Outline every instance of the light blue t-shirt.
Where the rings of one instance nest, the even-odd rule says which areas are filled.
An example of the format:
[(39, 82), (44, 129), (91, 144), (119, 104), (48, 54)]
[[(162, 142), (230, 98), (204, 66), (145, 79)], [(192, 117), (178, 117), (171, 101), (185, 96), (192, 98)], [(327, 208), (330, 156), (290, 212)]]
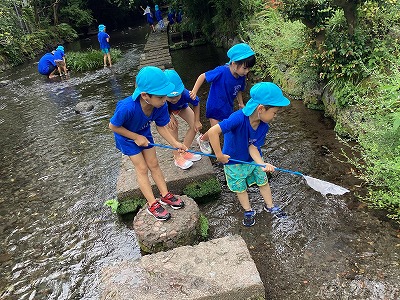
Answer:
[(181, 96), (180, 100), (176, 103), (174, 104), (167, 101), (168, 105), (168, 109), (170, 112), (173, 111), (177, 111), (187, 108), (189, 103), (193, 105), (194, 106), (198, 106), (200, 100), (197, 96), (195, 100), (190, 99), (189, 91), (186, 89), (184, 89)]
[(107, 43), (107, 38), (111, 37), (106, 33), (104, 32), (99, 32), (98, 35), (98, 40), (100, 45), (100, 49), (110, 49), (110, 46), (108, 42)]
[(206, 104), (206, 117), (215, 119), (220, 121), (229, 117), (234, 110), (234, 101), (239, 91), (243, 91), (245, 88), (245, 76), (236, 78), (231, 74), (228, 64), (216, 67), (215, 69), (205, 72), (205, 77), (207, 82), (211, 83), (211, 85)]
[[(257, 129), (255, 130), (251, 127), (249, 117), (243, 114), (242, 110), (238, 110), (230, 115), (230, 117), (220, 122), (219, 125), (224, 135), (224, 143), (222, 151), (225, 154), (230, 156), (231, 158), (248, 162), (252, 162), (253, 160), (250, 155), (248, 149), (250, 145), (256, 146), (262, 156), (260, 147), (264, 145), (266, 135), (269, 129), (269, 125), (261, 121)], [(228, 161), (228, 164), (237, 164), (237, 162)]]
[[(146, 116), (143, 111), (140, 104), (140, 96), (134, 101), (131, 95), (117, 103), (116, 109), (110, 121), (114, 126), (123, 127), (131, 131), (144, 136), (152, 143), (154, 143), (153, 137), (152, 137), (150, 125), (152, 121), (155, 121), (156, 125), (162, 127), (168, 124), (170, 121), (167, 104), (165, 103), (161, 108), (154, 108), (150, 116)], [(130, 156), (138, 154), (144, 149), (151, 148), (151, 146), (147, 147), (140, 147), (133, 141), (126, 137), (114, 132), (116, 147), (124, 154)]]

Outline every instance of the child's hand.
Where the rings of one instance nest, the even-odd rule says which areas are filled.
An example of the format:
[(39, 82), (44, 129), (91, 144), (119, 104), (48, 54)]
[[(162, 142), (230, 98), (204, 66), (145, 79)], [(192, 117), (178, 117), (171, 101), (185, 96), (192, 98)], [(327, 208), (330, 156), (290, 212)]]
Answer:
[(147, 147), (149, 143), (148, 139), (144, 136), (142, 135), (138, 135), (136, 139), (134, 141), (138, 146), (143, 147)]
[(178, 127), (178, 123), (175, 117), (175, 115), (174, 117), (171, 113), (170, 117), (170, 121), (167, 125), (168, 128), (172, 130), (174, 130)]
[(275, 171), (275, 167), (272, 165), (267, 163), (265, 167), (262, 167), (262, 170), (265, 172), (273, 172)]
[(176, 148), (178, 148), (178, 152), (181, 153), (187, 152), (185, 151), (189, 149), (182, 143), (177, 142), (173, 147)]
[(195, 132), (198, 132), (202, 129), (202, 125), (200, 121), (196, 121), (194, 125), (194, 128)]
[(230, 157), (229, 155), (221, 154), (223, 155), (218, 155), (217, 158), (217, 160), (224, 164), (228, 163)]
[(197, 95), (197, 93), (192, 91), (189, 91), (190, 98), (193, 100), (195, 100)]

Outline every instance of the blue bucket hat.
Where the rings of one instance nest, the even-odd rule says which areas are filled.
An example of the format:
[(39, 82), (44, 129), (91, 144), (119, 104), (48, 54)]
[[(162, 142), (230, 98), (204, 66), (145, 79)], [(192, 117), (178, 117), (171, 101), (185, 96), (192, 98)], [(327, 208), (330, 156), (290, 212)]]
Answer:
[(247, 102), (245, 106), (242, 110), (246, 116), (250, 116), (260, 104), (262, 105), (266, 105), (278, 107), (289, 106), (290, 102), (283, 94), (280, 88), (275, 84), (271, 82), (261, 82), (256, 84), (250, 89), (250, 93), (251, 99)]
[(240, 43), (233, 46), (228, 50), (227, 55), (230, 60), (229, 63), (239, 61), (249, 57), (256, 54), (254, 52), (248, 44), (244, 43)]
[(139, 72), (136, 77), (136, 88), (132, 96), (134, 101), (137, 99), (141, 92), (143, 92), (154, 95), (161, 96), (165, 96), (174, 91), (175, 87), (174, 84), (169, 81), (167, 77), (162, 70), (156, 67), (152, 66), (147, 66), (142, 68)]
[(105, 25), (101, 24), (98, 26), (99, 32), (105, 31), (103, 30), (107, 27)]
[(159, 6), (157, 5), (155, 5), (155, 10), (159, 10)]
[(175, 85), (175, 90), (166, 95), (168, 96), (166, 97), (175, 97), (181, 94), (184, 90), (184, 85), (180, 77), (176, 71), (174, 70), (165, 70), (164, 73), (167, 77), (169, 81)]
[(55, 49), (63, 52), (64, 52), (64, 47), (60, 45)]

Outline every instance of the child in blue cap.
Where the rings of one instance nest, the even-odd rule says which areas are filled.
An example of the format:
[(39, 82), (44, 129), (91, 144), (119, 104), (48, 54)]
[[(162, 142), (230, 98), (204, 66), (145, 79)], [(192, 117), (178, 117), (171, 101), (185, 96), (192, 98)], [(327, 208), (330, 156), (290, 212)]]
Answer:
[[(200, 120), (200, 113), (199, 98), (192, 100), (189, 95), (189, 91), (185, 87), (178, 73), (174, 70), (165, 70), (164, 72), (170, 82), (175, 85), (175, 89), (167, 95), (167, 102), (170, 115), (170, 122), (167, 126), (174, 138), (178, 141), (178, 119), (174, 116), (178, 116), (185, 120), (189, 127), (185, 135), (183, 143), (187, 148), (190, 148), (196, 134), (202, 127)], [(188, 152), (180, 153), (177, 151), (173, 151), (174, 159), (174, 165), (182, 169), (188, 169), (194, 164), (192, 163), (201, 159), (201, 155), (195, 154)], [(193, 107), (193, 110), (189, 105), (190, 103)]]
[[(129, 157), (134, 166), (139, 187), (148, 204), (147, 212), (152, 215), (158, 220), (168, 220), (171, 216), (161, 204), (168, 205), (175, 209), (179, 209), (184, 207), (184, 202), (179, 198), (168, 191), (165, 180), (157, 160), (155, 148), (148, 143), (154, 143), (151, 132), (150, 125), (153, 120), (156, 125), (159, 133), (170, 145), (183, 151), (187, 150), (186, 146), (178, 142), (170, 133), (166, 126), (170, 122), (166, 99), (166, 95), (174, 91), (175, 87), (168, 79), (161, 69), (152, 66), (148, 66), (141, 69), (136, 77), (136, 88), (132, 96), (130, 96), (118, 102), (115, 112), (110, 121), (109, 127), (114, 133), (116, 146), (121, 152)], [(151, 184), (148, 175), (149, 170), (154, 181), (160, 192), (161, 196), (160, 200), (156, 199), (153, 193)]]
[(98, 35), (98, 39), (100, 46), (100, 48), (103, 53), (103, 57), (104, 67), (107, 67), (107, 59), (110, 67), (112, 66), (110, 50), (110, 46), (109, 42), (110, 36), (105, 32), (106, 30), (106, 26), (102, 24), (101, 23), (98, 27), (99, 31)]
[(63, 71), (65, 76), (66, 75), (68, 70), (66, 65), (64, 47), (60, 45), (56, 48), (56, 49), (54, 53), (54, 59), (56, 63), (60, 76), (63, 75)]
[(161, 10), (160, 10), (158, 5), (155, 5), (155, 16), (158, 23), (159, 29), (161, 31), (162, 31), (166, 28), (165, 27), (163, 19)]
[[(246, 76), (250, 70), (255, 64), (255, 53), (247, 43), (241, 43), (235, 45), (228, 50), (227, 55), (230, 60), (226, 65), (219, 66), (214, 69), (201, 74), (198, 78), (190, 94), (193, 100), (197, 96), (197, 92), (205, 80), (211, 85), (206, 104), (206, 116), (210, 121), (210, 125), (213, 126), (219, 122), (229, 117), (234, 110), (234, 99), (237, 97), (239, 108), (243, 108), (242, 92), (245, 88)], [(205, 153), (211, 153), (211, 149), (208, 142), (207, 134), (197, 138), (201, 151)]]
[(49, 78), (53, 78), (57, 76), (55, 73), (57, 72), (57, 65), (54, 59), (54, 52), (56, 51), (52, 51), (52, 52), (44, 54), (41, 58), (38, 63), (38, 71), (40, 74), (45, 75)]
[(143, 15), (146, 15), (146, 19), (153, 33), (155, 32), (154, 22), (153, 15), (151, 11), (150, 6), (147, 6), (145, 10), (141, 5), (140, 7), (143, 11)]
[[(278, 112), (280, 107), (288, 106), (290, 102), (287, 98), (283, 96), (281, 89), (273, 83), (269, 82), (261, 82), (256, 84), (251, 88), (250, 93), (251, 98), (243, 109), (235, 112), (218, 124), (210, 128), (207, 132), (213, 149), (218, 161), (224, 163), (224, 169), (229, 189), (237, 194), (239, 202), (245, 211), (243, 222), (244, 226), (253, 226), (255, 223), (255, 213), (250, 204), (247, 192), (247, 187), (254, 184), (258, 185), (262, 196), (264, 200), (264, 209), (279, 218), (287, 216), (279, 207), (273, 204), (271, 191), (265, 172), (273, 172), (276, 168), (272, 165), (264, 162), (260, 147), (264, 145), (266, 135), (269, 129), (268, 123), (272, 121)], [(229, 161), (230, 158), (257, 164), (266, 165), (262, 167), (250, 164), (241, 164)], [(221, 149), (219, 135), (224, 133), (224, 143), (222, 151)]]

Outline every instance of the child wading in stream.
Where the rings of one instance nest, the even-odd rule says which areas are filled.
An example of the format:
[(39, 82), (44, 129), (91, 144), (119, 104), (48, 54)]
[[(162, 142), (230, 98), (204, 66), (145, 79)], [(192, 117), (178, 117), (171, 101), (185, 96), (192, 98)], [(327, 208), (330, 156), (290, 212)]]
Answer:
[[(213, 126), (208, 131), (210, 142), (218, 161), (224, 163), (224, 171), (229, 189), (237, 194), (239, 202), (245, 211), (243, 222), (243, 226), (253, 226), (255, 223), (255, 216), (256, 212), (252, 209), (247, 191), (247, 187), (254, 184), (258, 185), (262, 196), (264, 200), (264, 209), (277, 217), (281, 218), (286, 216), (279, 206), (274, 206), (268, 179), (265, 172), (272, 172), (276, 169), (273, 165), (264, 162), (260, 147), (264, 145), (265, 141), (265, 137), (269, 129), (268, 123), (272, 121), (281, 107), (288, 106), (290, 102), (287, 98), (283, 96), (281, 89), (273, 83), (269, 82), (263, 82), (255, 84), (251, 89), (250, 94), (251, 98), (242, 110), (238, 110), (232, 114), (228, 118)], [(264, 167), (248, 164), (240, 164), (228, 160), (230, 158), (257, 164), (266, 165)], [(224, 133), (224, 142), (223, 149), (221, 150), (219, 134)]]
[[(178, 141), (178, 120), (176, 116), (178, 116), (183, 119), (187, 123), (189, 127), (185, 135), (183, 143), (187, 148), (190, 148), (196, 134), (202, 127), (200, 120), (200, 112), (199, 99), (197, 96), (193, 101), (189, 95), (189, 91), (185, 87), (178, 73), (174, 70), (165, 70), (164, 72), (171, 83), (175, 84), (175, 90), (167, 95), (168, 108), (170, 115), (170, 122), (167, 126), (174, 138)], [(201, 155), (188, 152), (180, 153), (177, 150), (173, 151), (174, 157), (174, 165), (182, 169), (188, 169), (194, 164), (192, 163), (201, 160)], [(189, 107), (189, 104), (193, 105), (193, 109)]]
[[(206, 81), (211, 84), (206, 105), (206, 116), (209, 120), (212, 127), (219, 122), (229, 117), (234, 112), (234, 99), (237, 97), (239, 108), (243, 108), (242, 92), (245, 88), (246, 76), (250, 70), (255, 64), (255, 53), (248, 44), (242, 43), (233, 46), (228, 50), (227, 55), (230, 60), (226, 65), (219, 66), (214, 69), (201, 74), (195, 83), (193, 88), (190, 92), (191, 99), (195, 99), (198, 91), (202, 84)], [(207, 132), (203, 135), (199, 135), (197, 141), (202, 152), (207, 153), (211, 153), (211, 148), (208, 141)]]
[[(150, 128), (151, 121), (154, 121), (160, 135), (174, 148), (179, 148), (182, 153), (188, 148), (185, 145), (176, 141), (169, 131), (166, 126), (170, 121), (166, 99), (166, 95), (174, 91), (175, 87), (168, 79), (161, 69), (152, 66), (148, 66), (141, 69), (136, 77), (136, 88), (132, 96), (130, 96), (118, 102), (115, 112), (109, 123), (109, 127), (114, 133), (116, 146), (121, 152), (129, 157), (134, 166), (137, 177), (137, 181), (140, 189), (147, 201), (148, 206), (147, 212), (152, 215), (158, 220), (168, 220), (171, 216), (161, 204), (168, 205), (175, 210), (184, 207), (184, 203), (179, 197), (174, 195), (168, 191), (165, 180), (157, 160), (155, 148), (148, 143), (154, 143)], [(159, 200), (155, 198), (148, 175), (149, 169), (153, 179), (159, 190), (161, 195)]]

